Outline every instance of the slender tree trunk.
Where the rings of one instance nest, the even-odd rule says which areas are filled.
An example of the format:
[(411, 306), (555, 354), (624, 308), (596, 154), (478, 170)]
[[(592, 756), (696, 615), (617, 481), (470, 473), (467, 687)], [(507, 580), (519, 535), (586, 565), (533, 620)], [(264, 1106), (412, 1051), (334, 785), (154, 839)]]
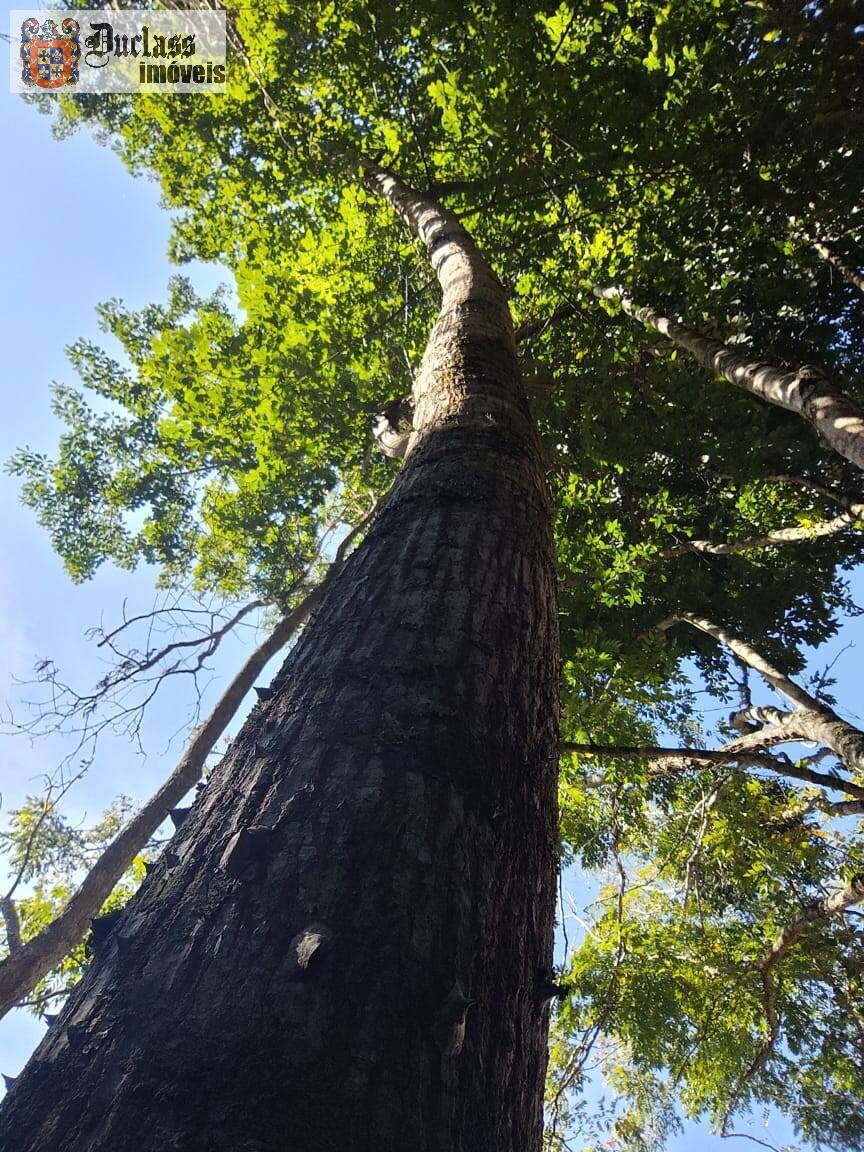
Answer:
[[(540, 1147), (548, 1011), (536, 989), (551, 960), (555, 878), (558, 650), (553, 557), (541, 463), (520, 381), (505, 292), (454, 217), (369, 164), (366, 180), (389, 200), (425, 243), (443, 289), (443, 304), (415, 384), (415, 429), (404, 468), (364, 541), (337, 576), (277, 679), (275, 696), (257, 707), (171, 845), (178, 860), (159, 863), (108, 938), (84, 980), (20, 1077), (0, 1113), (0, 1147), (18, 1152), (158, 1152), (347, 1152), (532, 1152)], [(476, 1001), (464, 1018), (461, 994)]]
[(860, 518), (852, 513), (845, 512), (829, 520), (816, 522), (809, 525), (800, 525), (770, 531), (766, 533), (724, 542), (693, 539), (664, 549), (660, 554), (663, 558), (676, 558), (691, 552), (713, 555), (730, 555), (753, 550), (809, 541), (836, 534), (860, 523)]
[(838, 271), (844, 280), (864, 295), (864, 276), (850, 265), (831, 248), (824, 243), (817, 241), (812, 241), (812, 247), (820, 257)]
[(819, 368), (805, 366), (795, 371), (785, 371), (772, 365), (743, 356), (721, 342), (707, 338), (681, 324), (674, 322), (650, 307), (638, 307), (616, 287), (593, 290), (600, 299), (618, 299), (626, 313), (688, 351), (708, 371), (723, 377), (734, 385), (773, 404), (794, 412), (806, 419), (825, 443), (858, 467), (864, 469), (864, 411), (826, 378)]

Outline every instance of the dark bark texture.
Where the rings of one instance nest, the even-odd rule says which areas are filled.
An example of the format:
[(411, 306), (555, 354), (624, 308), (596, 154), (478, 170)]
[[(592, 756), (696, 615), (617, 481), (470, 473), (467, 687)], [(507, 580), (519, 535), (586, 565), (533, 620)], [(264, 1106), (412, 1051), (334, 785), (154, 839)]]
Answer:
[[(364, 541), (339, 573), (275, 682), (276, 693), (256, 709), (175, 838), (163, 857), (97, 954), (84, 981), (25, 1069), (0, 1111), (2, 1152), (166, 1152), (348, 1152), (536, 1152), (540, 1145), (548, 1011), (536, 991), (551, 962), (557, 837), (555, 809), (558, 663), (554, 567), (541, 462), (520, 382), (504, 292), (451, 217), (373, 172), (367, 175), (426, 243), (445, 295), (415, 387), (415, 429), (404, 469)], [(471, 998), (461, 1055), (441, 1054), (442, 1006), (458, 985)]]
[[(92, 918), (96, 916), (123, 875), (172, 811), (201, 778), (207, 758), (269, 660), (279, 652), (302, 625), (323, 594), (323, 586), (319, 585), (294, 609), (280, 621), (272, 632), (249, 657), (223, 692), (207, 719), (195, 730), (177, 766), (151, 799), (141, 807), (103, 851), (60, 913), (43, 930), (23, 944), (6, 930), (10, 953), (0, 964), (0, 1017), (6, 1014), (83, 940)], [(10, 899), (7, 903), (15, 913), (14, 902)]]

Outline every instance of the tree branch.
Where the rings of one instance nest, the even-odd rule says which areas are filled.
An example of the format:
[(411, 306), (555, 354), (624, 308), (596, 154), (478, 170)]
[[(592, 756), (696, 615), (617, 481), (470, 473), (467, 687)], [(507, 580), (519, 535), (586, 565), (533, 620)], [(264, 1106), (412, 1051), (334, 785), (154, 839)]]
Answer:
[(333, 562), (322, 580), (277, 626), (250, 656), (223, 692), (207, 720), (197, 729), (176, 768), (152, 798), (132, 818), (102, 853), (59, 915), (37, 935), (0, 962), (0, 1018), (26, 995), (83, 937), (92, 918), (97, 914), (116, 884), (162, 823), (200, 778), (208, 755), (269, 660), (282, 649), (309, 617), (344, 564), (348, 551), (357, 536), (370, 521), (381, 504), (379, 499), (369, 514), (348, 533), (338, 548)]
[(857, 520), (864, 520), (864, 501), (857, 496), (851, 496), (845, 493), (839, 493), (806, 477), (783, 473), (770, 475), (764, 478), (769, 482), (787, 483), (800, 487), (842, 507)]
[[(114, 629), (111, 633), (103, 635), (96, 647), (108, 646), (115, 654), (120, 655), (123, 661), (111, 678), (111, 685), (114, 686), (151, 669), (172, 653), (187, 648), (200, 647), (202, 643), (201, 637), (196, 637), (185, 640), (174, 641), (160, 648), (147, 653), (142, 658), (118, 651), (113, 642), (114, 637), (133, 621), (128, 621)], [(197, 665), (200, 669), (206, 659), (215, 653), (223, 639), (247, 616), (268, 604), (267, 600), (257, 599), (244, 605), (220, 627), (211, 629), (197, 658)]]
[(661, 622), (657, 627), (659, 631), (665, 631), (679, 623), (687, 623), (711, 636), (725, 646), (746, 664), (755, 670), (776, 690), (796, 705), (793, 723), (799, 738), (829, 747), (851, 769), (864, 773), (864, 733), (843, 719), (839, 715), (776, 668), (740, 637), (704, 618), (690, 613), (679, 613)]
[(518, 344), (532, 338), (548, 328), (579, 313), (579, 306), (574, 302), (566, 302), (560, 306), (549, 316), (526, 321), (515, 330), (515, 337)]
[(770, 971), (799, 940), (808, 927), (839, 915), (864, 900), (864, 873), (854, 876), (848, 885), (831, 896), (823, 898), (806, 907), (796, 919), (784, 927), (759, 962), (760, 971)]
[(691, 613), (682, 612), (669, 617), (658, 626), (658, 630), (665, 631), (679, 623), (687, 623), (711, 636), (730, 650), (741, 660), (756, 671), (774, 688), (792, 702), (801, 708), (817, 711), (824, 707), (815, 698), (774, 667), (744, 640), (740, 637), (705, 618)]
[(825, 242), (810, 240), (811, 246), (823, 260), (838, 271), (844, 280), (864, 295), (864, 276), (851, 266), (830, 247)]
[(839, 915), (864, 899), (864, 874), (854, 876), (850, 884), (830, 897), (826, 897), (810, 905), (793, 921), (782, 929), (771, 946), (763, 955), (757, 965), (762, 986), (762, 1002), (767, 1026), (767, 1033), (755, 1057), (736, 1085), (726, 1109), (722, 1127), (724, 1131), (743, 1090), (761, 1070), (772, 1056), (779, 1038), (781, 1023), (776, 1004), (776, 995), (772, 975), (773, 969), (792, 947), (796, 945), (808, 927)]
[(864, 411), (825, 377), (821, 370), (812, 366), (805, 366), (793, 371), (787, 371), (740, 354), (722, 342), (708, 338), (664, 316), (651, 307), (637, 307), (618, 287), (594, 288), (595, 297), (607, 300), (618, 299), (625, 313), (687, 350), (707, 370), (726, 379), (732, 384), (775, 405), (794, 412), (807, 420), (826, 444), (860, 468), (864, 468)]
[(662, 558), (673, 558), (692, 552), (715, 555), (730, 555), (750, 550), (823, 538), (844, 531), (859, 522), (860, 516), (845, 512), (830, 520), (817, 522), (808, 526), (802, 525), (774, 530), (761, 535), (757, 535), (723, 543), (715, 543), (705, 540), (690, 540), (664, 549), (661, 553)]
[[(837, 775), (818, 772), (786, 759), (779, 759), (768, 754), (748, 750), (752, 746), (765, 747), (771, 743), (790, 742), (800, 738), (793, 730), (777, 728), (753, 733), (716, 750), (706, 750), (648, 745), (640, 746), (623, 746), (562, 742), (559, 747), (562, 752), (571, 752), (589, 756), (606, 756), (612, 758), (644, 759), (649, 761), (649, 775), (655, 779), (680, 774), (692, 769), (700, 770), (723, 767), (735, 762), (740, 766), (767, 770), (830, 790), (843, 792), (855, 798), (858, 803), (864, 801), (864, 788)], [(589, 777), (589, 787), (602, 787), (607, 783), (605, 776)]]
[(738, 1081), (727, 1105), (720, 1131), (724, 1133), (743, 1090), (761, 1070), (773, 1054), (780, 1034), (780, 1021), (776, 1006), (776, 997), (770, 970), (760, 965), (760, 977), (762, 988), (762, 1004), (767, 1026), (767, 1033), (754, 1058)]
[(6, 942), (10, 954), (17, 952), (22, 945), (20, 926), (20, 921), (14, 899), (10, 896), (0, 897), (0, 916), (3, 920), (6, 934)]

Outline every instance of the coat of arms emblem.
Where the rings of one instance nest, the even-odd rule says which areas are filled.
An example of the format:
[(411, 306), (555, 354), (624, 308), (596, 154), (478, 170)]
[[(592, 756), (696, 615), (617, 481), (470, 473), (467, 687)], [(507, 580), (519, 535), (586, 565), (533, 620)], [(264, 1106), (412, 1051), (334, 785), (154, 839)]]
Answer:
[(78, 63), (81, 55), (78, 21), (70, 18), (63, 19), (59, 30), (53, 19), (45, 19), (41, 25), (32, 17), (22, 22), (20, 55), (22, 63), (22, 80), (25, 85), (50, 90), (77, 83), (79, 79)]

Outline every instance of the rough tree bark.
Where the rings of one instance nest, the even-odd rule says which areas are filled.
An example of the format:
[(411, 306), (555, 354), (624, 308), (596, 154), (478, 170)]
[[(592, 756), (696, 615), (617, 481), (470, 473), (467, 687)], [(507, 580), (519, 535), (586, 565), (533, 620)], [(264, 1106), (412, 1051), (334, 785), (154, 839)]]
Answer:
[(618, 299), (627, 314), (687, 350), (708, 371), (723, 377), (732, 384), (771, 403), (796, 413), (806, 419), (825, 443), (860, 468), (864, 468), (864, 411), (826, 378), (820, 369), (807, 365), (795, 371), (787, 371), (742, 355), (721, 342), (707, 338), (681, 324), (674, 322), (651, 307), (637, 307), (618, 287), (594, 288), (595, 295), (602, 299)]
[[(404, 467), (365, 539), (338, 575), (276, 680), (274, 697), (258, 706), (170, 846), (177, 855), (158, 864), (106, 940), (84, 980), (10, 1092), (0, 1114), (0, 1147), (18, 1152), (108, 1152), (127, 1145), (139, 1152), (345, 1152), (347, 1148), (426, 1152), (529, 1152), (540, 1147), (548, 1011), (537, 989), (551, 962), (555, 877), (558, 648), (552, 543), (539, 449), (521, 389), (509, 312), (502, 287), (454, 216), (367, 163), (364, 175), (423, 240), (443, 289), (442, 306), (415, 383), (415, 429)], [(472, 1000), (461, 1055), (443, 1055), (465, 1016), (446, 1020), (460, 987)]]
[(208, 757), (269, 661), (286, 646), (321, 601), (326, 587), (341, 567), (353, 541), (372, 517), (366, 517), (347, 534), (325, 576), (292, 610), (286, 613), (260, 645), (251, 653), (223, 691), (206, 720), (197, 727), (175, 769), (149, 801), (142, 806), (102, 852), (58, 916), (33, 938), (23, 943), (19, 931), (10, 930), (10, 923), (17, 925), (17, 915), (13, 899), (0, 900), (0, 911), (6, 923), (9, 955), (0, 962), (0, 1018), (19, 1002), (84, 938), (91, 922), (137, 855), (143, 852), (154, 833), (202, 776)]

